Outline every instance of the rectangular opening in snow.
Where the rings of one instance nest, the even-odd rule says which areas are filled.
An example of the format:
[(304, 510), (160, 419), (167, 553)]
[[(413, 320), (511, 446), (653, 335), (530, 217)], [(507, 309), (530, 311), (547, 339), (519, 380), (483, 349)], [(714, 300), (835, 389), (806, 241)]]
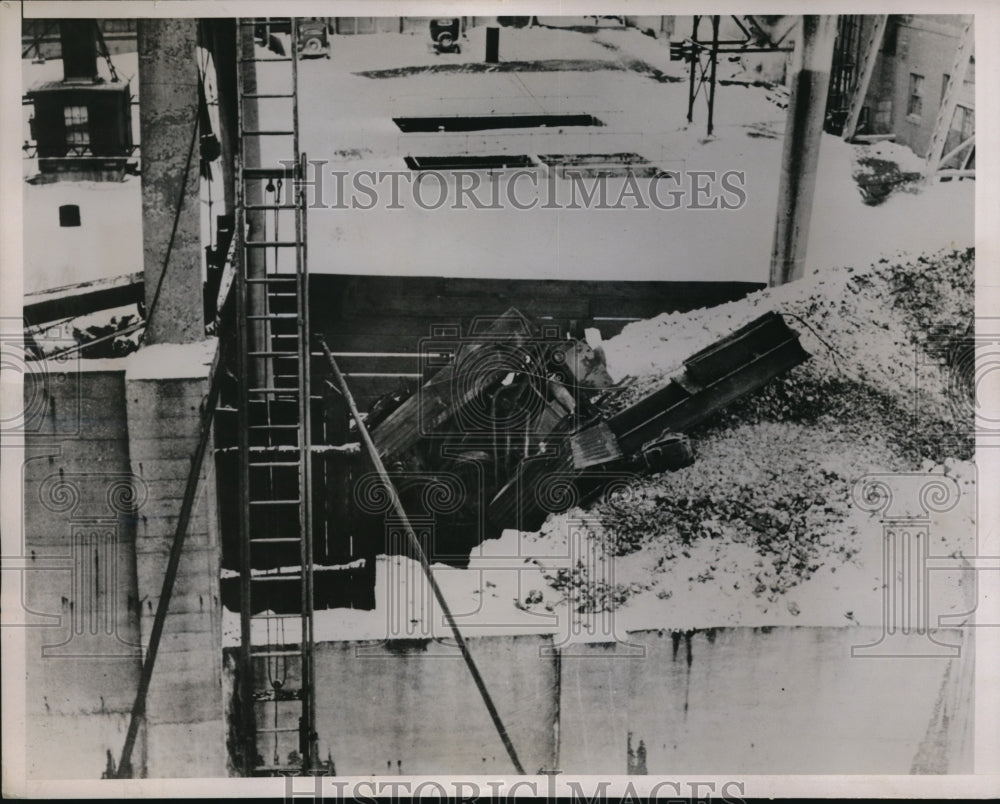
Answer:
[(502, 155), (460, 155), (438, 156), (405, 156), (405, 163), (410, 170), (453, 170), (498, 169), (531, 167), (536, 165), (529, 156), (522, 154), (506, 154)]
[(584, 126), (603, 126), (604, 122), (589, 114), (513, 114), (507, 115), (440, 116), (418, 117), (394, 117), (393, 121), (403, 133), (423, 132), (457, 132), (491, 130), (497, 129)]

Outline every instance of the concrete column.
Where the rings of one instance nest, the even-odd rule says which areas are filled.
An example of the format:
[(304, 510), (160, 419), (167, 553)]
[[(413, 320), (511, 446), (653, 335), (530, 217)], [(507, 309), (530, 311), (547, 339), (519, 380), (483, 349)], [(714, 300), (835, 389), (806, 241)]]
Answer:
[(819, 155), (837, 24), (837, 15), (804, 15), (795, 47), (791, 92), (784, 138), (776, 222), (770, 270), (770, 285), (775, 286), (803, 277)]
[[(199, 159), (197, 135), (198, 81), (196, 53), (197, 19), (141, 19), (138, 23), (139, 77), (145, 297), (148, 319), (145, 343), (188, 343), (204, 340), (203, 285), (199, 198)], [(170, 248), (169, 263), (154, 309), (153, 302)]]

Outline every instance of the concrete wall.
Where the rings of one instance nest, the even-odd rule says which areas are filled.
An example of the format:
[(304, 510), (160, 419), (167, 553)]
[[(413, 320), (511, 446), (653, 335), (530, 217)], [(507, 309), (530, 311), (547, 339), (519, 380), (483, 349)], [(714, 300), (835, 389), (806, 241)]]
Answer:
[[(319, 274), (310, 277), (310, 305), (312, 326), (319, 328), (332, 351), (340, 353), (361, 352), (359, 357), (348, 355), (337, 359), (343, 372), (364, 374), (352, 379), (352, 390), (362, 410), (381, 395), (399, 388), (401, 374), (420, 375), (420, 342), (430, 334), (432, 325), (453, 323), (466, 334), (477, 316), (501, 315), (511, 307), (582, 336), (585, 328), (596, 327), (605, 339), (615, 336), (631, 321), (652, 317), (662, 312), (686, 311), (739, 299), (763, 286), (757, 283), (702, 281), (642, 281), (616, 282), (581, 280), (543, 280), (370, 276)], [(318, 385), (330, 370), (322, 357), (313, 362), (313, 383)], [(379, 352), (392, 356), (372, 357)]]
[[(852, 646), (877, 642), (881, 631), (871, 628), (802, 627), (798, 628), (723, 628), (689, 632), (647, 631), (629, 633), (630, 644), (644, 646), (645, 656), (615, 644), (564, 646), (558, 684), (548, 636), (509, 636), (470, 639), (469, 644), (527, 772), (554, 767), (558, 716), (558, 769), (570, 774), (623, 774), (632, 771), (668, 775), (680, 773), (852, 774), (971, 773), (971, 639), (960, 631), (940, 632), (937, 639), (966, 647), (960, 658), (851, 658)], [(332, 758), (337, 775), (510, 773), (511, 767), (461, 658), (451, 649), (427, 640), (402, 640), (385, 643), (341, 642), (317, 645), (317, 719), (321, 759)], [(257, 748), (269, 760), (271, 736)], [(267, 687), (264, 668), (258, 668), (258, 688)]]
[[(45, 779), (100, 778), (110, 756), (119, 761), (141, 670), (142, 646), (148, 639), (198, 431), (198, 413), (206, 388), (206, 377), (149, 378), (149, 367), (164, 368), (162, 355), (147, 348), (129, 359), (35, 364), (25, 375), (26, 442), (24, 472), (23, 596), (27, 628), (26, 661), (27, 773)], [(218, 595), (220, 553), (213, 484), (203, 477), (147, 703), (147, 722), (140, 732), (131, 763), (139, 776), (222, 776), (227, 774), (221, 674), (221, 612)], [(208, 373), (197, 360), (187, 358), (187, 374)], [(72, 751), (59, 751), (61, 744), (72, 744)]]
[[(143, 482), (131, 475), (125, 416), (123, 361), (110, 361), (95, 371), (84, 366), (38, 364), (24, 376), (26, 408), (40, 411), (28, 428), (23, 471), (24, 513), (24, 553), (28, 570), (23, 576), (25, 608), (29, 611), (26, 645), (26, 726), (28, 775), (33, 778), (100, 778), (109, 752), (117, 759), (123, 743), (140, 670), (135, 551), (136, 513), (142, 512)], [(135, 756), (141, 765), (145, 744), (140, 734)], [(58, 750), (63, 743), (74, 746), (72, 751)]]
[[(944, 695), (945, 682), (956, 683), (963, 672), (971, 673), (971, 658), (851, 658), (852, 645), (875, 643), (881, 634), (876, 628), (720, 628), (683, 634), (660, 631), (630, 633), (631, 640), (646, 647), (645, 659), (620, 659), (604, 646), (584, 646), (579, 659), (564, 658), (561, 767), (566, 772), (625, 773), (629, 731), (634, 750), (643, 742), (648, 773), (899, 774), (928, 771), (917, 763), (923, 742), (940, 727), (934, 713)], [(955, 722), (947, 743), (953, 754), (947, 772), (971, 772), (971, 756), (961, 756), (962, 733)], [(961, 634), (954, 631), (941, 641), (961, 642)]]

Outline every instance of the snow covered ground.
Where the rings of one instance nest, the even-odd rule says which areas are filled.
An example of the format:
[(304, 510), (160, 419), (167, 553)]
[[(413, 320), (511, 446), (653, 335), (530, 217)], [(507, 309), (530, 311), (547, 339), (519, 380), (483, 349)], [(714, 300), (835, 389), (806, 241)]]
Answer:
[[(705, 108), (699, 105), (692, 125), (685, 120), (687, 91), (682, 63), (668, 61), (667, 43), (632, 30), (606, 28), (590, 33), (540, 28), (501, 31), (501, 60), (519, 62), (518, 70), (469, 71), (482, 66), (484, 28), (472, 28), (461, 54), (433, 54), (424, 33), (333, 37), (330, 58), (300, 63), (302, 150), (321, 163), (328, 207), (339, 199), (331, 171), (405, 171), (404, 156), (453, 154), (637, 153), (665, 171), (742, 171), (747, 201), (738, 209), (510, 209), (453, 209), (450, 201), (437, 210), (421, 209), (407, 190), (413, 177), (404, 177), (397, 210), (389, 207), (387, 182), (374, 209), (311, 209), (309, 216), (311, 271), (336, 273), (642, 280), (692, 279), (766, 281), (773, 229), (784, 117), (783, 94), (761, 86), (719, 85), (714, 137), (705, 138)], [(865, 263), (884, 253), (912, 252), (973, 243), (974, 182), (952, 182), (898, 192), (877, 208), (866, 206), (851, 174), (861, 146), (849, 146), (833, 136), (824, 136), (810, 239), (809, 269)], [(120, 184), (61, 183), (55, 186), (25, 186), (26, 217), (25, 292), (134, 272), (141, 264), (140, 182), (135, 176)], [(605, 126), (459, 133), (402, 134), (391, 119), (400, 115), (582, 113), (596, 115)], [(54, 208), (60, 203), (80, 203), (88, 224), (74, 231), (59, 228)], [(23, 63), (23, 86), (60, 77), (59, 62)], [(281, 101), (261, 101), (262, 123), (281, 127), (289, 113)], [(116, 68), (137, 94), (136, 54), (115, 55)], [(913, 154), (885, 144), (868, 148), (869, 154), (913, 164)], [(523, 203), (546, 198), (521, 176), (516, 196)], [(261, 89), (271, 88), (279, 66), (261, 66)], [(283, 142), (265, 143), (265, 160), (284, 158)], [(608, 178), (608, 198), (617, 202), (626, 181)], [(744, 66), (726, 61), (721, 76), (739, 79)], [(555, 178), (560, 200), (571, 194), (571, 181)], [(208, 243), (207, 187), (203, 184), (204, 241)], [(362, 72), (401, 70), (399, 77), (372, 78)], [(531, 169), (542, 189), (549, 186), (545, 168)], [(440, 188), (429, 179), (424, 196), (433, 203)], [(510, 174), (498, 177), (505, 198)], [(675, 185), (661, 185), (661, 196)]]
[[(326, 194), (333, 204), (338, 199), (329, 171), (401, 171), (406, 155), (589, 153), (637, 152), (666, 171), (743, 171), (747, 200), (739, 209), (451, 209), (422, 210), (404, 189), (395, 210), (384, 199), (371, 210), (312, 209), (309, 216), (311, 270), (319, 272), (459, 276), (650, 280), (692, 279), (766, 281), (774, 222), (784, 116), (782, 94), (761, 86), (722, 85), (718, 88), (715, 135), (706, 141), (704, 105), (698, 107), (693, 125), (686, 122), (687, 84), (665, 80), (683, 75), (683, 64), (669, 61), (666, 40), (654, 40), (634, 30), (603, 29), (594, 34), (545, 29), (501, 30), (501, 59), (523, 62), (523, 69), (470, 72), (471, 65), (483, 59), (483, 28), (474, 28), (461, 54), (433, 55), (423, 34), (388, 34), (334, 38), (330, 57), (301, 64), (302, 146), (312, 160), (326, 160)], [(941, 184), (895, 194), (879, 207), (868, 207), (851, 177), (859, 148), (824, 135), (810, 240), (809, 269), (869, 262), (883, 253), (912, 252), (973, 243), (974, 183)], [(393, 116), (516, 113), (591, 113), (606, 124), (600, 127), (421, 134), (399, 132)], [(617, 200), (625, 180), (610, 179), (609, 198)], [(397, 77), (365, 77), (364, 71), (401, 71)], [(531, 199), (530, 180), (520, 179), (523, 199)], [(437, 182), (428, 180), (426, 197), (437, 199)], [(648, 76), (650, 66), (662, 72), (664, 81)], [(734, 76), (742, 72), (740, 64), (725, 64)], [(908, 152), (895, 154), (908, 163), (915, 157)], [(550, 69), (557, 58), (569, 69)], [(557, 179), (566, 194), (570, 183)], [(539, 167), (540, 184), (548, 175)]]

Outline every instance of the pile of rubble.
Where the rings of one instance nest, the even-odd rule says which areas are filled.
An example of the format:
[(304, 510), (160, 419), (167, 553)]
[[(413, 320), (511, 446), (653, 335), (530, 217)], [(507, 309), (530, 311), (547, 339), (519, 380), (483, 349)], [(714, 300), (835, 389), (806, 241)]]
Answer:
[[(885, 259), (867, 268), (844, 267), (707, 310), (667, 315), (634, 324), (604, 345), (611, 374), (631, 387), (614, 402), (617, 408), (663, 384), (686, 357), (770, 309), (784, 315), (813, 357), (690, 432), (696, 460), (688, 467), (635, 480), (629, 489), (591, 507), (548, 520), (534, 543), (566, 541), (572, 521), (589, 520), (595, 550), (614, 556), (614, 579), (591, 561), (569, 568), (535, 560), (547, 582), (543, 595), (534, 590), (531, 604), (549, 609), (566, 604), (582, 613), (630, 606), (638, 596), (666, 601), (675, 596), (707, 617), (710, 608), (750, 607), (798, 615), (798, 604), (783, 596), (825, 567), (828, 574), (855, 562), (860, 551), (859, 528), (869, 531), (868, 518), (851, 500), (857, 479), (872, 472), (934, 471), (955, 477), (966, 490), (974, 484), (971, 393), (974, 260), (971, 248), (903, 261)], [(973, 513), (967, 505), (961, 514), (965, 532), (953, 533), (955, 551), (972, 530)]]

